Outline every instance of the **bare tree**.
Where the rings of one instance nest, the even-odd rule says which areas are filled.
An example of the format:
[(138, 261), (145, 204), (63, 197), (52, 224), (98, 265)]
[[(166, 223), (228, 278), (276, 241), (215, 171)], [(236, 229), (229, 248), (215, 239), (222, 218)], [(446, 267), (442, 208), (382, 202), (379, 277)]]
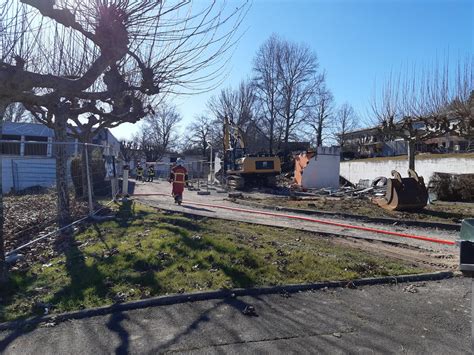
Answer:
[(310, 98), (307, 114), (307, 123), (314, 133), (316, 140), (316, 147), (322, 146), (324, 137), (324, 132), (330, 128), (331, 123), (334, 113), (334, 98), (331, 92), (327, 87), (325, 81), (325, 75), (324, 73), (314, 79), (314, 87), (313, 92)]
[(27, 111), (23, 104), (19, 103), (12, 103), (6, 108), (5, 113), (3, 119), (6, 122), (32, 122), (34, 121), (34, 117)]
[[(237, 89), (228, 88), (221, 91), (219, 95), (211, 98), (208, 104), (209, 110), (213, 113), (217, 126), (222, 127), (226, 118), (231, 125), (237, 126), (242, 135), (243, 140), (250, 151), (262, 150), (263, 147), (262, 140), (266, 138), (261, 129), (260, 129), (257, 111), (255, 89), (251, 82), (247, 81), (242, 81), (239, 85)], [(218, 135), (222, 140), (222, 134)]]
[(233, 123), (243, 128), (255, 117), (255, 96), (254, 89), (250, 82), (246, 81), (241, 81), (237, 89), (229, 88), (221, 90), (220, 94), (211, 98), (208, 104), (209, 109), (214, 115), (216, 119), (221, 120), (226, 116), (232, 124)]
[(133, 140), (124, 140), (120, 142), (120, 152), (125, 162), (130, 163), (130, 162), (140, 158), (140, 149), (139, 145), (136, 141), (132, 139)]
[(318, 61), (316, 56), (306, 45), (293, 43), (272, 35), (259, 49), (254, 60), (254, 83), (261, 113), (263, 125), (269, 138), (269, 150), (273, 153), (275, 141), (279, 148), (286, 148), (288, 142), (292, 136), (298, 136), (298, 129), (305, 120), (310, 104), (310, 100), (316, 88), (318, 65)]
[(346, 144), (346, 136), (348, 132), (352, 131), (357, 128), (358, 124), (358, 118), (354, 111), (353, 107), (349, 103), (344, 103), (338, 108), (334, 117), (334, 137), (337, 143), (341, 148), (342, 151)]
[(144, 157), (147, 161), (151, 162), (155, 162), (159, 160), (163, 156), (163, 152), (161, 148), (155, 141), (151, 139), (150, 134), (145, 130), (140, 130), (138, 133), (134, 134), (132, 138), (133, 146), (135, 146), (138, 152), (142, 152), (133, 158), (140, 160)]
[(463, 63), (458, 61), (456, 68), (450, 67), (446, 59), (442, 65), (436, 64), (432, 67), (419, 69), (414, 67), (412, 73), (400, 73), (395, 76), (391, 76), (384, 85), (379, 96), (374, 98), (372, 104), (372, 109), (383, 134), (388, 138), (401, 138), (407, 141), (409, 168), (415, 169), (415, 153), (416, 143), (448, 134), (469, 135), (469, 131), (472, 126), (472, 111), (470, 107), (470, 95), (474, 88), (473, 59), (470, 58)]
[(313, 79), (316, 74), (319, 65), (315, 54), (306, 45), (298, 44), (286, 41), (282, 41), (278, 53), (277, 61), (278, 67), (278, 78), (281, 103), (278, 107), (278, 113), (283, 119), (284, 128), (283, 139), (283, 144), (285, 150), (291, 134), (305, 118), (304, 113), (309, 104), (309, 101), (314, 92), (314, 84)]
[(176, 129), (178, 124), (181, 120), (181, 116), (178, 112), (175, 106), (164, 103), (158, 107), (154, 113), (146, 117), (144, 125), (141, 127), (142, 135), (150, 146), (154, 148), (156, 157), (153, 161), (159, 160), (164, 154), (177, 145), (177, 134)]
[(274, 152), (275, 132), (277, 122), (279, 102), (279, 90), (278, 86), (279, 72), (278, 59), (281, 39), (274, 34), (259, 48), (253, 62), (254, 80), (254, 84), (256, 88), (256, 92), (260, 106), (261, 117), (267, 132), (268, 140), (268, 149), (270, 154)]
[(460, 136), (466, 138), (468, 144), (468, 148), (472, 149), (474, 144), (474, 57), (471, 56), (462, 63), (458, 63), (456, 71), (456, 88), (450, 103), (448, 106), (448, 110), (454, 114), (457, 119), (457, 123), (454, 127), (455, 132)]
[[(22, 0), (1, 0), (0, 5), (0, 115), (3, 119), (6, 107), (13, 102), (20, 102), (55, 131), (55, 139), (59, 141), (65, 140), (69, 118), (94, 117), (101, 122), (107, 119), (109, 127), (130, 121), (134, 122), (144, 117), (148, 113), (149, 97), (179, 92), (193, 92), (196, 88), (207, 89), (214, 86), (225, 66), (222, 58), (234, 44), (236, 30), (246, 12), (246, 4), (227, 11), (215, 1), (195, 12), (187, 1), (168, 4), (164, 1), (148, 0), (113, 1), (66, 0), (62, 1)], [(66, 150), (60, 146), (57, 151), (58, 221), (61, 226), (67, 223), (69, 210), (66, 177)], [(7, 278), (3, 271), (0, 276), (0, 282)], [(3, 270), (3, 253), (0, 253), (0, 263)], [(3, 250), (3, 231), (0, 244)]]
[[(188, 137), (187, 141), (193, 145), (198, 147), (202, 155), (206, 156), (207, 154), (209, 143), (214, 144), (211, 142), (213, 134), (213, 119), (207, 115), (200, 115), (194, 119), (192, 123), (187, 127)], [(190, 147), (187, 148), (190, 149)]]

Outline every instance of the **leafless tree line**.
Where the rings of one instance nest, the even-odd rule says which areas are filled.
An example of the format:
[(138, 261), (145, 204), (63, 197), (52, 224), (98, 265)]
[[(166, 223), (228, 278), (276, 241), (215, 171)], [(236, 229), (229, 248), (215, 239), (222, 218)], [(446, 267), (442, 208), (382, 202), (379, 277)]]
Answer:
[(251, 78), (242, 81), (237, 88), (226, 88), (209, 100), (207, 114), (201, 115), (186, 130), (191, 133), (186, 141), (190, 144), (198, 147), (201, 152), (208, 150), (208, 143), (213, 141), (213, 147), (222, 148), (222, 127), (225, 116), (233, 124), (239, 127), (249, 151), (273, 153), (286, 150), (290, 141), (307, 140), (314, 146), (320, 146), (325, 142), (340, 142), (338, 132), (342, 131), (346, 132), (357, 127), (358, 117), (347, 102), (337, 108), (333, 95), (327, 86), (326, 73), (320, 70), (317, 56), (304, 44), (297, 44), (273, 35), (258, 49), (253, 61), (253, 69)]
[(418, 68), (414, 66), (409, 70), (391, 75), (374, 97), (371, 104), (372, 112), (375, 118), (375, 123), (380, 126), (381, 133), (388, 138), (400, 138), (406, 141), (408, 147), (409, 169), (415, 169), (415, 145), (420, 142), (450, 134), (456, 136), (464, 137), (471, 143), (474, 137), (474, 58), (470, 56), (464, 60), (460, 60), (452, 66), (447, 58), (441, 63), (435, 63), (431, 66), (425, 66)]
[(138, 132), (128, 141), (121, 142), (124, 158), (127, 162), (144, 159), (149, 162), (155, 162), (160, 160), (164, 154), (173, 150), (178, 146), (179, 139), (177, 129), (177, 125), (181, 122), (182, 118), (176, 107), (167, 103), (162, 103), (153, 113), (147, 116), (141, 124)]

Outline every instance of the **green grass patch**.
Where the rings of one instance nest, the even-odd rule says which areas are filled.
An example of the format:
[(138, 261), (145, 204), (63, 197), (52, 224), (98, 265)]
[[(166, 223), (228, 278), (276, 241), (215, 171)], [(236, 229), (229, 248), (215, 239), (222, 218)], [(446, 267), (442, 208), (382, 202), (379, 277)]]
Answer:
[(326, 280), (346, 280), (363, 277), (409, 274), (427, 271), (410, 264), (339, 245), (329, 238), (319, 236), (313, 233), (204, 218), (196, 219), (177, 214), (164, 213), (136, 203), (130, 202), (116, 206), (116, 216), (114, 220), (92, 225), (76, 236), (74, 244), (66, 254), (51, 260), (46, 264), (35, 264), (26, 272), (15, 271), (11, 273), (11, 281), (7, 288), (0, 290), (0, 321), (6, 321), (45, 313), (45, 308), (56, 313), (106, 305), (154, 296), (202, 290), (315, 282)]

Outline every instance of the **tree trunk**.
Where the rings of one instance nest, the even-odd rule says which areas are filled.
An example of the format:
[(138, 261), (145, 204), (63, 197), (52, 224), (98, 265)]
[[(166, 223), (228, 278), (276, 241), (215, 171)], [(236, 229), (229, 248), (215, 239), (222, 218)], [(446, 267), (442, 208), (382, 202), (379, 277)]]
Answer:
[[(0, 285), (6, 283), (8, 279), (8, 272), (5, 260), (5, 255), (4, 230), (4, 220), (3, 197), (3, 185), (2, 160), (2, 156), (0, 153)], [(0, 102), (0, 140), (3, 134), (3, 119), (5, 111), (7, 107), (7, 102)]]
[(415, 170), (415, 143), (417, 143), (413, 140), (409, 140), (408, 143), (408, 155), (409, 169)]
[(87, 171), (87, 166), (85, 157), (86, 151), (86, 145), (81, 142), (81, 170), (81, 177), (82, 195), (82, 199), (87, 200), (88, 195), (87, 192), (87, 181), (86, 177)]
[(288, 149), (289, 133), (290, 129), (289, 122), (287, 122), (286, 125), (285, 129), (284, 142), (284, 146), (285, 154), (287, 154)]
[[(89, 158), (89, 171), (92, 172), (92, 167), (91, 163), (92, 159), (92, 151), (91, 147), (87, 146), (86, 143), (91, 143), (91, 139), (89, 135), (85, 135), (81, 137), (80, 141), (82, 145), (81, 154), (81, 170), (82, 192), (82, 198), (87, 201), (88, 197), (88, 193), (87, 170), (87, 163), (85, 153), (86, 155), (86, 149), (88, 150)], [(91, 185), (93, 180), (91, 175)], [(92, 187), (92, 196), (94, 193)]]
[(318, 126), (317, 133), (316, 142), (317, 147), (322, 146), (322, 124), (319, 124)]
[(274, 126), (273, 122), (271, 122), (270, 127), (269, 144), (269, 154), (272, 155), (273, 153), (273, 148), (274, 134), (273, 129), (274, 131)]
[(55, 138), (55, 142), (59, 144), (55, 144), (56, 172), (57, 203), (57, 221), (60, 228), (67, 226), (71, 222), (70, 209), (70, 203), (67, 176), (68, 178), (67, 169), (67, 144), (61, 144), (67, 142), (67, 113), (63, 110), (59, 109), (55, 114), (55, 125), (54, 130)]

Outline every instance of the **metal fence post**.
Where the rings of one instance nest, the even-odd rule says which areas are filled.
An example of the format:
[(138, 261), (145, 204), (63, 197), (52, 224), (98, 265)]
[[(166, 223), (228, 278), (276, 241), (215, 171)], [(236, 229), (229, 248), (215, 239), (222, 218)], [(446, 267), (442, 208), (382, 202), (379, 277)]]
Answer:
[(112, 176), (111, 182), (111, 186), (112, 192), (111, 190), (112, 196), (112, 200), (115, 201), (116, 201), (116, 197), (118, 193), (118, 182), (116, 168), (115, 160), (115, 156), (112, 156), (113, 178)]
[(93, 209), (92, 190), (90, 174), (89, 159), (88, 149), (88, 145), (89, 144), (85, 143), (85, 147), (86, 163), (86, 168), (87, 180), (88, 190), (89, 210), (89, 214), (92, 215), (93, 213)]

